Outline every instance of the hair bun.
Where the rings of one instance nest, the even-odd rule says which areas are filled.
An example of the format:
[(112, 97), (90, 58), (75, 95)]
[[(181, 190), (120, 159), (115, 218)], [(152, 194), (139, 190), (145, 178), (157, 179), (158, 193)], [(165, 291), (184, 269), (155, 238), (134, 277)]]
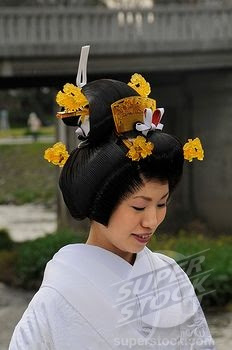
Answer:
[[(134, 96), (139, 94), (135, 90), (128, 86), (127, 84), (120, 81), (108, 79), (100, 79), (89, 83), (84, 86), (81, 91), (88, 101), (89, 119), (89, 131), (87, 135), (82, 134), (77, 137), (82, 141), (87, 139), (89, 144), (93, 145), (97, 145), (110, 137), (115, 129), (113, 117), (112, 115), (111, 104), (120, 99), (124, 97)], [(70, 116), (67, 118), (62, 118), (64, 123), (69, 126), (79, 126), (80, 129), (82, 129), (85, 118), (80, 118), (80, 115), (75, 115), (75, 113), (69, 113)], [(62, 113), (61, 111), (58, 115)]]
[(119, 81), (107, 79), (102, 79), (95, 81), (91, 82), (83, 87), (83, 91), (89, 102), (90, 131), (88, 137), (90, 143), (95, 144), (101, 142), (106, 139), (110, 137), (115, 128), (111, 107), (112, 103), (124, 97), (135, 95), (138, 95), (134, 90), (125, 83)]

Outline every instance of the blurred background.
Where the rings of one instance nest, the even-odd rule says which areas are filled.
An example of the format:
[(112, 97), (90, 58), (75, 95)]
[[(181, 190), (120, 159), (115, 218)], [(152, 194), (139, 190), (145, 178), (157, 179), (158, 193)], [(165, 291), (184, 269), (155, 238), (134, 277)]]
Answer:
[(54, 117), (58, 108), (55, 102), (56, 94), (66, 82), (75, 83), (81, 46), (89, 44), (88, 81), (100, 78), (111, 78), (128, 82), (134, 72), (140, 73), (150, 82), (152, 89), (151, 96), (157, 100), (158, 107), (166, 108), (163, 119), (164, 131), (178, 136), (184, 144), (189, 138), (200, 137), (205, 151), (205, 161), (185, 164), (184, 177), (170, 204), (167, 220), (160, 228), (150, 246), (153, 250), (168, 251), (175, 258), (179, 253), (186, 257), (203, 252), (205, 259), (200, 272), (209, 276), (204, 281), (205, 294), (203, 304), (219, 350), (228, 349), (232, 342), (232, 306), (231, 302), (232, 288), (232, 180), (232, 22), (232, 0), (29, 0), (0, 0), (0, 318), (0, 349), (5, 350), (14, 327), (34, 292), (40, 285), (46, 263), (60, 247), (66, 244), (85, 241), (88, 230), (88, 222), (76, 222), (69, 216), (58, 189), (59, 169), (43, 160), (44, 151), (58, 140), (65, 142), (70, 152), (77, 144), (74, 129), (67, 128)]

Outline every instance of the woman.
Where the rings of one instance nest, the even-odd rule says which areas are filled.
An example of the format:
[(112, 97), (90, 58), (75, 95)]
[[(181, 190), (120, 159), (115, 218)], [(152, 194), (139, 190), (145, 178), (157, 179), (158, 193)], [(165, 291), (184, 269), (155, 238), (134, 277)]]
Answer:
[[(60, 187), (66, 204), (72, 216), (77, 219), (90, 218), (90, 231), (86, 244), (73, 244), (63, 247), (46, 266), (43, 282), (15, 329), (10, 345), (9, 350), (42, 349), (61, 350), (92, 349), (96, 350), (129, 348), (136, 349), (215, 349), (205, 318), (188, 277), (173, 259), (161, 254), (151, 252), (146, 246), (157, 228), (165, 218), (168, 200), (181, 178), (184, 156), (182, 144), (176, 137), (163, 133), (161, 121), (163, 110), (156, 108), (156, 101), (147, 97), (150, 91), (150, 85), (139, 75), (135, 73), (129, 85), (119, 81), (102, 79), (90, 83), (81, 88), (68, 84), (57, 94), (57, 101), (64, 109), (57, 115), (68, 125), (78, 125), (77, 134), (81, 141), (69, 157), (63, 145), (59, 143), (45, 152), (45, 158), (63, 167), (60, 178)], [(199, 141), (194, 141), (195, 148), (191, 148), (189, 143), (183, 148), (190, 161), (194, 155), (202, 160), (202, 151), (199, 147)]]

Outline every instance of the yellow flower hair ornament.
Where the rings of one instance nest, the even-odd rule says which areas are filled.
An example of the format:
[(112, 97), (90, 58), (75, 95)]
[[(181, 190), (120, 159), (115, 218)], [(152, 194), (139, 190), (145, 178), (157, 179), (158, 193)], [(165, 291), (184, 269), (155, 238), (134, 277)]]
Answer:
[(150, 94), (151, 90), (150, 85), (143, 77), (143, 76), (137, 73), (133, 74), (129, 83), (128, 82), (128, 86), (129, 86), (135, 90), (139, 95), (143, 97), (147, 97)]
[(124, 143), (129, 149), (128, 153), (126, 155), (127, 157), (132, 159), (132, 161), (138, 161), (142, 158), (146, 158), (147, 156), (151, 155), (154, 148), (154, 144), (151, 143), (153, 142), (147, 141), (146, 141), (145, 137), (141, 136), (137, 136), (135, 139), (131, 140), (123, 140)]
[(197, 159), (202, 161), (204, 157), (204, 151), (202, 147), (201, 142), (199, 138), (195, 138), (194, 140), (190, 139), (188, 139), (188, 141), (183, 147), (184, 155), (184, 159), (190, 161), (188, 162), (192, 162), (193, 158), (197, 158)]
[(67, 153), (66, 146), (61, 142), (59, 142), (55, 144), (54, 143), (53, 147), (46, 149), (44, 155), (44, 159), (45, 159), (49, 162), (53, 163), (54, 165), (58, 165), (59, 167), (63, 167), (69, 156), (68, 151)]
[(63, 88), (63, 91), (59, 91), (57, 94), (56, 99), (57, 104), (64, 108), (64, 112), (58, 112), (57, 115), (58, 118), (65, 118), (75, 116), (84, 116), (88, 115), (89, 111), (88, 106), (88, 101), (84, 94), (81, 92), (81, 88), (72, 84), (68, 83), (66, 83)]

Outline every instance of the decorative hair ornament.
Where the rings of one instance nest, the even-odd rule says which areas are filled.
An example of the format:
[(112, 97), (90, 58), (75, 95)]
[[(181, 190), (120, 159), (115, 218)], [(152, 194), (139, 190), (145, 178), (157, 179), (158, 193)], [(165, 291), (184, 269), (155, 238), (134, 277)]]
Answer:
[(75, 132), (77, 135), (78, 139), (86, 139), (90, 130), (90, 126), (89, 115), (85, 115), (87, 116), (81, 117), (79, 118), (78, 125), (79, 125)]
[(57, 113), (57, 117), (62, 119), (63, 118), (77, 116), (84, 116), (88, 115), (88, 101), (84, 95), (81, 91), (81, 88), (69, 83), (66, 83), (63, 88), (63, 92), (61, 91), (58, 92), (56, 98), (56, 102), (62, 107), (64, 107), (64, 111), (60, 112)]
[[(80, 116), (78, 122), (78, 127), (76, 130), (78, 137), (86, 138), (90, 130), (89, 115), (88, 101), (84, 94), (81, 92), (81, 88), (86, 84), (87, 80), (87, 63), (89, 50), (89, 46), (85, 46), (81, 48), (81, 52), (76, 81), (77, 86), (69, 83), (65, 84), (63, 88), (63, 91), (59, 91), (56, 97), (56, 101), (60, 106), (64, 108), (64, 111), (59, 112), (55, 115), (60, 119), (77, 116)], [(47, 149), (44, 154), (44, 158), (55, 165), (58, 165), (59, 167), (63, 167), (69, 156), (69, 155), (64, 144), (59, 142), (52, 147)]]
[(133, 74), (129, 83), (128, 82), (128, 86), (129, 86), (135, 90), (139, 95), (143, 97), (147, 97), (150, 94), (151, 90), (150, 85), (140, 74), (136, 73), (134, 74)]
[[(164, 109), (156, 109), (156, 100), (147, 97), (151, 91), (150, 85), (140, 74), (136, 73), (132, 75), (132, 77), (128, 85), (136, 91), (141, 96), (133, 96), (121, 99), (115, 102), (111, 105), (112, 112), (117, 133), (120, 134), (134, 130), (141, 132), (146, 137), (149, 131), (157, 129), (162, 130), (163, 126), (160, 122), (164, 112)], [(146, 138), (142, 136), (138, 136), (134, 139), (124, 139), (123, 141), (129, 150), (126, 156), (134, 161), (138, 161), (142, 158), (146, 158), (147, 156), (151, 155), (155, 145), (150, 142), (146, 141)]]
[(89, 115), (88, 101), (84, 94), (81, 92), (81, 88), (87, 83), (87, 63), (89, 51), (90, 46), (83, 46), (81, 51), (78, 69), (76, 80), (76, 86), (69, 83), (65, 84), (63, 88), (63, 92), (59, 91), (56, 97), (56, 101), (60, 106), (64, 108), (64, 111), (58, 112), (57, 117), (62, 119), (69, 117), (78, 116), (82, 117), (79, 122), (84, 120), (82, 118)]
[(189, 160), (187, 161), (192, 162), (193, 158), (197, 158), (197, 159), (202, 161), (204, 157), (204, 150), (203, 150), (201, 142), (199, 138), (195, 138), (194, 140), (190, 139), (188, 139), (188, 141), (183, 147), (184, 155), (184, 159)]
[(150, 108), (145, 108), (144, 113), (144, 118), (143, 123), (136, 123), (136, 129), (137, 131), (141, 131), (143, 135), (147, 136), (147, 134), (149, 131), (156, 130), (162, 130), (163, 128), (163, 124), (160, 123), (161, 120), (164, 113), (164, 109), (162, 108), (157, 109), (153, 112)]
[(46, 149), (44, 155), (44, 159), (45, 159), (55, 165), (58, 165), (59, 167), (63, 167), (65, 163), (69, 156), (68, 151), (67, 153), (66, 146), (61, 142), (59, 142), (55, 144), (54, 143), (53, 147)]
[(144, 123), (144, 110), (148, 108), (155, 112), (156, 108), (156, 100), (147, 97), (135, 96), (130, 96), (132, 97), (127, 97), (114, 102), (111, 106), (113, 116), (116, 130), (119, 134), (130, 131), (134, 129), (136, 123), (139, 122)]
[(87, 82), (87, 67), (88, 57), (89, 53), (90, 45), (86, 45), (81, 48), (81, 52), (80, 57), (77, 74), (76, 79), (76, 85), (82, 88)]
[(128, 153), (126, 155), (127, 157), (132, 159), (132, 161), (138, 161), (142, 158), (146, 158), (147, 156), (151, 155), (154, 148), (154, 144), (152, 142), (148, 141), (142, 136), (138, 136), (134, 139), (130, 140), (131, 139), (123, 140), (123, 142), (129, 149)]
[[(123, 139), (123, 142), (129, 150), (126, 156), (134, 161), (139, 161), (142, 157), (143, 159), (152, 154), (155, 145), (145, 139), (149, 131), (162, 130), (164, 125), (160, 123), (165, 110), (161, 108), (156, 109), (156, 100), (147, 97), (151, 91), (150, 85), (139, 73), (134, 73), (128, 85), (137, 92), (140, 96), (133, 96), (121, 99), (115, 102), (111, 105), (112, 112), (116, 130), (118, 134), (120, 134), (134, 130), (141, 132), (145, 136), (138, 136), (133, 139)], [(86, 143), (90, 129), (89, 111), (88, 100), (80, 90), (87, 83), (87, 62), (89, 50), (89, 46), (82, 47), (76, 81), (77, 86), (68, 83), (64, 85), (63, 90), (58, 92), (56, 100), (59, 105), (64, 108), (64, 111), (58, 112), (57, 117), (62, 119), (70, 117), (79, 116), (76, 132), (78, 138), (82, 140), (78, 147)], [(53, 147), (49, 148), (45, 151), (44, 158), (50, 162), (61, 167), (64, 165), (69, 155), (64, 144), (58, 142)], [(194, 157), (199, 160), (203, 160), (204, 154), (199, 138), (195, 138), (194, 140), (190, 139), (183, 147), (184, 159), (189, 160), (191, 163)]]

